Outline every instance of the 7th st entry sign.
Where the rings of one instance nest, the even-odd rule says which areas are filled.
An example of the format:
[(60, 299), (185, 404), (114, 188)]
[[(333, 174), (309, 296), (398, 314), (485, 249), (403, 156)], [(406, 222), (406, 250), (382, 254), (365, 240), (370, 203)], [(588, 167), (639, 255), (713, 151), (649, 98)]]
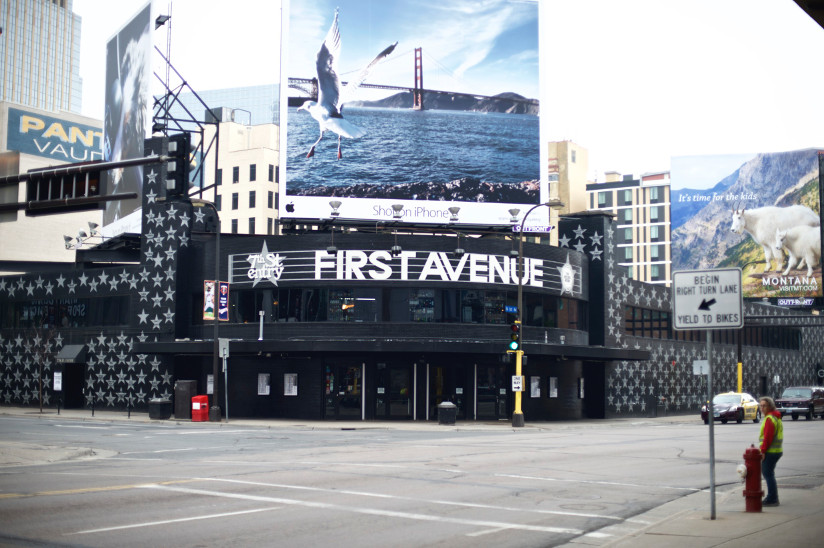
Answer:
[(673, 328), (678, 330), (727, 329), (743, 327), (743, 301), (740, 269), (715, 269), (700, 271), (681, 271), (673, 273)]

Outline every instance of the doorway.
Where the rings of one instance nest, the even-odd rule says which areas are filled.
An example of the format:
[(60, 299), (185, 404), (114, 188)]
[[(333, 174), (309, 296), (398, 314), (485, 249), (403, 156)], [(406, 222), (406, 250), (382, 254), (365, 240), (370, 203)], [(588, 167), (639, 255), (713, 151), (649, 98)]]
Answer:
[(477, 393), (477, 420), (504, 420), (509, 418), (509, 401), (508, 396), (510, 392), (507, 384), (506, 365), (501, 364), (483, 365), (478, 364)]
[(327, 364), (324, 368), (324, 415), (326, 419), (349, 420), (362, 420), (363, 374), (362, 365), (339, 365)]
[(466, 388), (471, 385), (467, 380), (466, 365), (446, 366), (430, 366), (429, 375), (429, 419), (438, 419), (438, 405), (446, 400), (456, 404), (456, 418), (464, 420), (467, 416), (468, 392)]
[(379, 420), (408, 420), (413, 418), (413, 377), (412, 366), (382, 363), (378, 363), (376, 370), (376, 382), (375, 387), (376, 397), (375, 418)]

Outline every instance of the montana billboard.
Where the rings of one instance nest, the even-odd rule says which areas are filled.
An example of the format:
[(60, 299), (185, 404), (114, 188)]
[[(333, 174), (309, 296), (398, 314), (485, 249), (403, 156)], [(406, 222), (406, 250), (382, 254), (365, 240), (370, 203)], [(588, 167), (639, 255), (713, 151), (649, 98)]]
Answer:
[(684, 270), (738, 267), (742, 269), (743, 297), (758, 298), (799, 299), (822, 296), (821, 247), (821, 221), (819, 152), (816, 148), (785, 152), (742, 155), (681, 157), (671, 159), (672, 270)]
[(281, 105), (281, 165), (285, 167), (285, 182), (281, 186), (282, 217), (324, 219), (332, 214), (331, 202), (341, 202), (335, 217), (371, 221), (392, 220), (396, 213), (391, 206), (402, 205), (401, 222), (445, 224), (453, 217), (448, 208), (460, 207), (457, 217), (460, 223), (510, 224), (509, 208), (521, 209), (549, 199), (546, 184), (540, 182), (538, 98), (538, 1), (498, 0), (483, 3), (465, 0), (422, 4), (414, 0), (342, 0), (338, 2), (308, 1), (284, 2), (284, 40)]
[[(144, 7), (107, 42), (106, 61), (106, 81), (104, 133), (104, 159), (109, 162), (143, 157), (143, 140), (147, 137), (150, 125), (149, 96), (149, 84), (151, 77), (152, 20), (150, 3)], [(103, 217), (105, 233), (109, 236), (124, 232), (141, 232), (139, 211), (142, 195), (143, 166), (108, 170), (106, 195), (135, 192), (139, 194), (137, 199), (107, 202)]]

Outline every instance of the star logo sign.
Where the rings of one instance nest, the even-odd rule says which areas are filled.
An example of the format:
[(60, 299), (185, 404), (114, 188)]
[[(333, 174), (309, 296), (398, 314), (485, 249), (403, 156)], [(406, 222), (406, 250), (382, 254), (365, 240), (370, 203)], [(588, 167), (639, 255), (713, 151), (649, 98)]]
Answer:
[(264, 240), (260, 254), (250, 254), (247, 259), (251, 266), (248, 271), (248, 278), (253, 281), (253, 288), (262, 280), (266, 279), (276, 286), (284, 270), (283, 258), (279, 254), (269, 253), (267, 245)]
[(572, 296), (574, 288), (574, 270), (569, 261), (569, 255), (568, 253), (566, 263), (561, 267), (556, 267), (560, 274), (562, 290), (560, 294), (568, 293)]

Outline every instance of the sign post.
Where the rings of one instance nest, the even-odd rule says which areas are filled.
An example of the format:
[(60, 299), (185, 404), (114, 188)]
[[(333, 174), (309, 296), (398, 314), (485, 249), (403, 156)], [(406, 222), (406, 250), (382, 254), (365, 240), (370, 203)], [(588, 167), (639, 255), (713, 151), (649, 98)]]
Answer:
[(712, 329), (740, 329), (743, 325), (743, 298), (741, 288), (741, 268), (698, 271), (683, 271), (673, 272), (673, 329), (678, 330), (706, 330), (707, 352), (707, 412), (709, 431), (711, 519), (716, 520), (714, 438), (714, 421), (712, 373)]

